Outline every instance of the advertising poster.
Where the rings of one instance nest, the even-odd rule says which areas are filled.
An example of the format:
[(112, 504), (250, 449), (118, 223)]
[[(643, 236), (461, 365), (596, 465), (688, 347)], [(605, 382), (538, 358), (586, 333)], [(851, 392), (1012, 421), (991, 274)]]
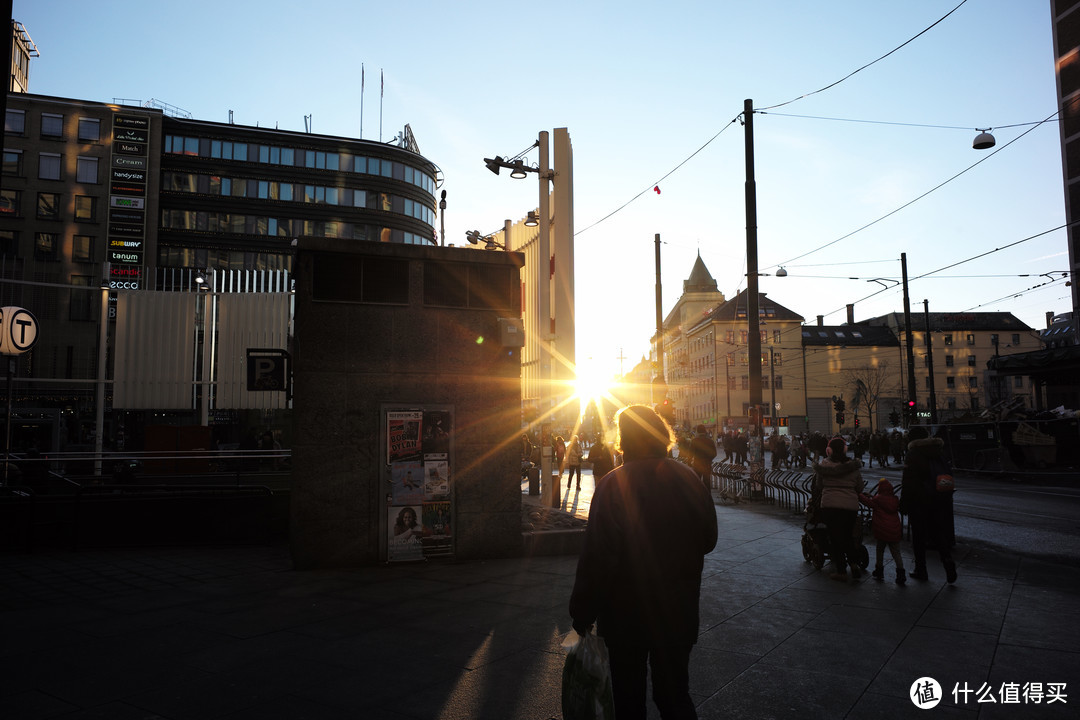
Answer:
[(423, 498), (424, 502), (445, 501), (450, 501), (450, 486), (448, 462), (444, 459), (436, 460), (426, 460), (423, 469), (424, 478), (423, 491)]
[(425, 465), (418, 461), (407, 461), (405, 462), (396, 462), (391, 466), (392, 488), (391, 492), (393, 505), (406, 505), (422, 503), (425, 499)]
[(444, 459), (449, 451), (450, 427), (449, 411), (426, 411), (423, 415), (422, 425), (423, 429), (423, 451), (426, 456), (442, 455)]
[(404, 506), (395, 506), (388, 508), (388, 526), (389, 530), (388, 545), (388, 561), (393, 562), (402, 561), (419, 560), (423, 558), (423, 545), (422, 541), (423, 529), (420, 520), (422, 516), (422, 507), (414, 504)]
[(419, 411), (387, 412), (387, 463), (391, 465), (396, 462), (408, 460), (419, 460), (421, 455), (421, 429), (423, 413)]
[(452, 540), (451, 523), (451, 512), (450, 501), (442, 502), (424, 503), (423, 508), (423, 546), (425, 554), (433, 556), (450, 553)]

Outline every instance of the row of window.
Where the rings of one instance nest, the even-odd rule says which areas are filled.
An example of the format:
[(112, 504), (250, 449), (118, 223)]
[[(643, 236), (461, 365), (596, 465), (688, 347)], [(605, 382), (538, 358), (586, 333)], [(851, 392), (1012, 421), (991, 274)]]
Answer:
[(407, 244), (431, 244), (432, 238), (378, 226), (344, 222), (248, 215), (236, 213), (166, 209), (162, 211), (161, 228), (184, 231), (210, 232), (285, 237), (307, 236), (390, 242), (403, 242)]
[(435, 214), (433, 210), (422, 203), (400, 196), (353, 189), (273, 181), (226, 177), (194, 173), (167, 171), (162, 175), (162, 189), (168, 191), (291, 202), (320, 204), (373, 209), (403, 214), (434, 226)]
[[(39, 133), (41, 138), (48, 139), (63, 139), (65, 115), (54, 113), (42, 113), (40, 117)], [(77, 140), (84, 142), (97, 142), (101, 140), (100, 120), (96, 118), (77, 117)], [(5, 123), (5, 133), (14, 135), (27, 136), (26, 114), (24, 110), (7, 109)]]
[[(33, 259), (40, 261), (60, 261), (61, 234), (53, 232), (35, 232), (34, 237)], [(71, 261), (78, 263), (88, 263), (95, 262), (95, 255), (96, 237), (92, 235), (84, 235), (78, 234), (73, 236), (71, 246)], [(19, 255), (19, 231), (7, 230), (0, 230), (0, 254), (11, 256)]]
[[(37, 197), (35, 217), (42, 220), (64, 220), (61, 207), (62, 195), (58, 193), (38, 192)], [(22, 200), (22, 190), (0, 189), (0, 217), (23, 217)], [(81, 222), (96, 222), (98, 218), (98, 197), (77, 195), (74, 198), (74, 220)]]
[[(943, 335), (943, 345), (950, 346), (954, 344), (952, 333), (947, 333)], [(1021, 336), (1018, 332), (1011, 335), (1011, 345), (1015, 346), (1021, 344)], [(972, 346), (976, 344), (976, 336), (970, 333), (965, 336), (967, 345)], [(992, 345), (996, 345), (1000, 342), (998, 333), (995, 333), (990, 336)]]
[[(47, 180), (63, 180), (63, 156), (58, 153), (47, 153), (43, 152), (38, 154), (38, 179)], [(85, 184), (99, 184), (100, 159), (96, 157), (80, 156), (76, 159), (76, 181)], [(3, 152), (2, 172), (5, 176), (20, 177), (24, 176), (23, 150), (5, 148)]]
[(309, 150), (297, 148), (242, 143), (166, 134), (163, 151), (167, 154), (177, 154), (294, 167), (300, 167), (372, 175), (400, 180), (414, 185), (434, 195), (436, 187), (434, 178), (420, 170), (400, 162), (352, 154)]

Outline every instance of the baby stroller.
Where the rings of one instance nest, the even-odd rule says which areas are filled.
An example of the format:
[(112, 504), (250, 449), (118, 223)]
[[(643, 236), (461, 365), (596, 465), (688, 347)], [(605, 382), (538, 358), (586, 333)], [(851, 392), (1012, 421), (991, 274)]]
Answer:
[[(816, 475), (812, 480), (812, 494), (806, 508), (806, 519), (801, 543), (804, 560), (820, 570), (827, 561), (833, 562), (833, 551), (827, 527), (820, 517), (820, 490)], [(853, 532), (855, 550), (854, 555), (860, 570), (866, 570), (869, 564), (869, 552), (862, 542), (865, 523), (861, 506)]]

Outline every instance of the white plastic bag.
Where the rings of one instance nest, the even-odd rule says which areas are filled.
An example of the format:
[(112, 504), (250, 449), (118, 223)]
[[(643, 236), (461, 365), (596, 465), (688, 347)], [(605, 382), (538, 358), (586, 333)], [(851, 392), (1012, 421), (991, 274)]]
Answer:
[(571, 631), (561, 645), (568, 650), (562, 677), (562, 710), (564, 720), (614, 720), (614, 712), (610, 670), (606, 644), (593, 630), (583, 637), (575, 631)]

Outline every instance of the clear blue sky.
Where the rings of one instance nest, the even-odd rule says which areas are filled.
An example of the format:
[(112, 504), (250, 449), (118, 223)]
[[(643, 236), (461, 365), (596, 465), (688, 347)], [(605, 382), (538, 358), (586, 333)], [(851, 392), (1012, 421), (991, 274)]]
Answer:
[[(427, 2), (131, 1), (15, 0), (13, 17), (24, 24), (42, 53), (31, 65), (31, 92), (99, 101), (157, 98), (207, 120), (266, 126), (301, 131), (309, 114), (314, 132), (355, 137), (361, 134), (361, 63), (366, 69), (362, 137), (380, 139), (380, 70), (386, 78), (381, 117), (383, 141), (410, 124), (423, 154), (442, 168), (445, 177), (447, 241), (463, 245), (466, 230), (493, 231), (537, 206), (537, 184), (490, 174), (481, 158), (513, 155), (531, 145), (540, 130), (568, 127), (574, 148), (578, 359), (617, 373), (622, 352), (626, 371), (646, 352), (655, 323), (653, 237), (661, 233), (665, 315), (676, 300), (699, 252), (728, 298), (745, 286), (744, 134), (736, 119), (748, 97), (757, 109), (780, 104), (828, 86), (908, 41), (957, 6), (961, 0), (708, 2)], [(866, 278), (900, 278), (899, 254), (906, 251), (911, 278), (1050, 230), (1065, 223), (1058, 124), (1007, 126), (1042, 121), (1056, 111), (1050, 0), (969, 0), (948, 18), (892, 55), (830, 89), (754, 116), (760, 268), (765, 273), (784, 263), (789, 278), (762, 277), (761, 291), (808, 319), (842, 324), (847, 303), (856, 302), (856, 320), (903, 309), (899, 289), (863, 299), (883, 286)], [(1010, 311), (1037, 329), (1048, 311), (1065, 312), (1072, 306), (1063, 279), (1029, 292), (1044, 272), (1068, 270), (1065, 232), (1061, 229), (911, 284), (913, 310), (929, 299), (931, 311)], [(877, 222), (988, 155), (970, 148), (976, 128), (993, 127), (1000, 152), (917, 202)], [(646, 191), (608, 219), (595, 223)]]

